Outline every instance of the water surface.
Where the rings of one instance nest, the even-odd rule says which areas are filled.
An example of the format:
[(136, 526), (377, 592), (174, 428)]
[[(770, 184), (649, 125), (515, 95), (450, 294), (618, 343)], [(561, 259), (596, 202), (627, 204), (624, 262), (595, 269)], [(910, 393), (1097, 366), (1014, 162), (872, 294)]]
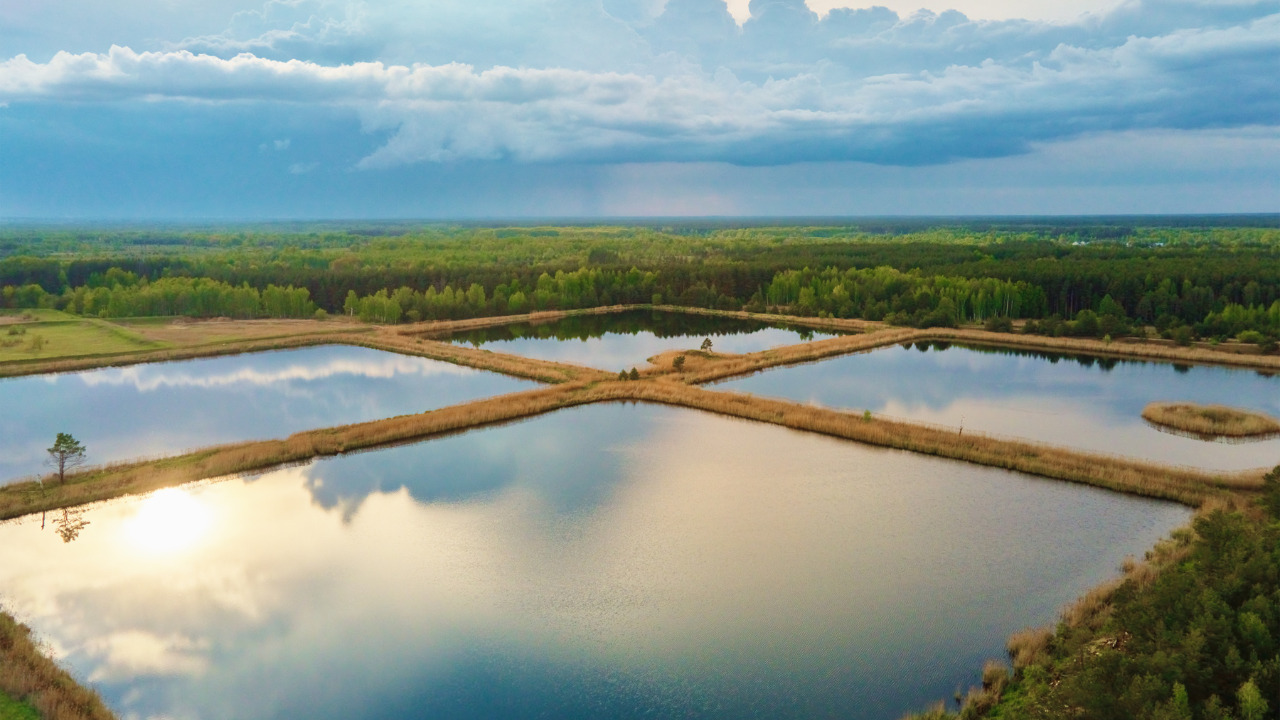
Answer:
[(704, 340), (711, 339), (714, 352), (740, 354), (836, 336), (802, 327), (775, 326), (757, 321), (683, 313), (637, 310), (610, 314), (573, 316), (552, 322), (539, 324), (521, 323), (460, 332), (439, 339), (532, 358), (572, 363), (607, 370), (617, 370), (643, 367), (648, 358), (666, 351), (698, 349)]
[(235, 479), (102, 504), (69, 519), (75, 539), (65, 544), (52, 523), (42, 531), (39, 517), (0, 526), (0, 583), (7, 607), (35, 628), (79, 678), (89, 680), (123, 716), (189, 718), (626, 718), (657, 717), (890, 720), (975, 682), (983, 659), (1002, 657), (1005, 637), (1020, 628), (1052, 622), (1060, 606), (1114, 573), (1125, 555), (1139, 555), (1189, 515), (1183, 507), (673, 408), (600, 404), (408, 446), (332, 458), (246, 480)]
[(98, 463), (162, 454), (233, 441), (284, 437), (294, 432), (415, 413), (493, 395), (535, 387), (534, 383), (432, 360), (349, 346), (319, 347), (0, 380), (0, 483), (22, 476), (45, 472), (46, 451), (58, 432), (68, 432), (87, 446), (89, 462)]
[(1280, 465), (1280, 439), (1235, 443), (1206, 441), (1160, 431), (1141, 418), (1141, 410), (1152, 401), (1184, 401), (1240, 407), (1280, 417), (1280, 377), (1242, 369), (1068, 356), (1024, 351), (952, 346), (942, 343), (918, 343), (909, 347), (896, 346), (809, 364), (776, 369), (714, 385), (712, 389), (728, 389), (874, 413), (1086, 449), (1216, 470), (1237, 470)]

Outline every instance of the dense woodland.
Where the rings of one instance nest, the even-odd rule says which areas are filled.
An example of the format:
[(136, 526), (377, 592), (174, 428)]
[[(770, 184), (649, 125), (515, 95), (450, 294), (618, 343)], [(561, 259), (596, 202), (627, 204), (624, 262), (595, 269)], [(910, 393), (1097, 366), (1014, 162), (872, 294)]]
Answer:
[(1013, 224), (977, 223), (791, 227), (696, 224), (680, 227), (510, 227), (382, 225), (368, 226), (268, 226), (221, 229), (85, 229), (42, 227), (0, 229), (0, 303), (10, 308), (49, 307), (91, 316), (302, 317), (340, 313), (387, 323), (624, 304), (657, 303), (881, 320), (920, 327), (982, 322), (993, 330), (1012, 330), (1014, 320), (1035, 320), (1024, 329), (1054, 335), (1118, 336), (1152, 330), (1179, 341), (1235, 338), (1272, 347), (1280, 333), (1280, 217), (1235, 218), (1141, 226), (1087, 221)]

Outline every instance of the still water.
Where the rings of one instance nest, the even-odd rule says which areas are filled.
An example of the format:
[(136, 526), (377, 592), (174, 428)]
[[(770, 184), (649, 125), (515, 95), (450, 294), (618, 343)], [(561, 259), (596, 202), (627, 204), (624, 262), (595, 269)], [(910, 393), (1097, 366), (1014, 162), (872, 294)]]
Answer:
[(600, 404), (412, 445), (322, 460), (248, 479), (232, 479), (102, 504), (68, 520), (79, 536), (67, 543), (36, 517), (0, 526), (0, 582), (8, 609), (33, 626), (78, 677), (90, 681), (123, 716), (182, 718), (809, 718), (894, 719), (975, 682), (982, 660), (1001, 657), (1007, 634), (1054, 621), (1059, 608), (1189, 518), (1184, 507), (672, 408)]
[(87, 447), (89, 461), (94, 464), (186, 450), (225, 442), (284, 437), (294, 432), (419, 412), (480, 398), (535, 387), (534, 383), (436, 361), (356, 347), (328, 346), (0, 380), (0, 483), (46, 471), (46, 451), (58, 432), (69, 432)]
[(609, 370), (643, 367), (647, 358), (671, 350), (690, 350), (699, 348), (705, 339), (711, 339), (714, 352), (741, 354), (835, 336), (801, 327), (780, 327), (754, 321), (681, 313), (644, 311), (578, 316), (536, 325), (523, 323), (459, 332), (440, 339), (506, 353)]
[(1143, 407), (1152, 401), (1185, 401), (1241, 407), (1280, 417), (1280, 378), (1249, 370), (1061, 356), (1032, 352), (919, 343), (912, 347), (897, 346), (810, 364), (776, 369), (715, 385), (714, 389), (726, 389), (875, 413), (1085, 449), (1216, 470), (1239, 470), (1280, 465), (1280, 439), (1232, 443), (1204, 441), (1157, 430), (1140, 417)]

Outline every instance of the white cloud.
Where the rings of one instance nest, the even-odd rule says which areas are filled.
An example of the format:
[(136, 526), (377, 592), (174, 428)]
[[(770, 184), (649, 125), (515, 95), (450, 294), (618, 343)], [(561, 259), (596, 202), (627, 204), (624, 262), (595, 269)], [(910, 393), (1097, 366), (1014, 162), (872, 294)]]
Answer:
[[(720, 0), (669, 0), (662, 15), (645, 3), (613, 10), (632, 17), (632, 27), (581, 0), (542, 0), (537, 5), (503, 6), (498, 21), (530, 15), (530, 25), (497, 30), (513, 57), (547, 60), (545, 65), (362, 62), (332, 63), (242, 53), (224, 57), (175, 49), (145, 52), (114, 46), (106, 53), (59, 53), (42, 63), (21, 55), (0, 63), (0, 102), (169, 102), (321, 105), (346, 109), (358, 116), (366, 131), (386, 134), (386, 143), (356, 163), (362, 169), (465, 160), (572, 161), (726, 161), (751, 165), (823, 160), (856, 160), (890, 164), (921, 164), (1022, 153), (1033, 144), (1107, 130), (1273, 125), (1280, 114), (1280, 2), (1131, 2), (1113, 13), (1072, 24), (972, 21), (957, 12), (897, 15), (887, 10), (834, 10), (821, 20), (799, 0), (754, 0), (751, 19), (738, 31)], [(385, 13), (309, 0), (271, 1), (259, 11), (241, 13), (221, 40), (199, 40), (208, 47), (280, 50), (279, 38), (327, 43), (368, 42), (361, 34), (383, 26)], [(447, 0), (431, 7), (445, 30), (478, 17), (475, 3)], [(582, 29), (603, 28), (604, 36), (575, 45), (576, 50), (535, 50), (536, 39), (591, 36)], [(422, 45), (445, 52), (497, 26), (490, 18), (469, 35), (439, 45), (440, 31), (425, 34)], [(1158, 33), (1133, 33), (1135, 8), (1147, 10)], [(379, 39), (394, 46), (399, 36), (388, 30)]]

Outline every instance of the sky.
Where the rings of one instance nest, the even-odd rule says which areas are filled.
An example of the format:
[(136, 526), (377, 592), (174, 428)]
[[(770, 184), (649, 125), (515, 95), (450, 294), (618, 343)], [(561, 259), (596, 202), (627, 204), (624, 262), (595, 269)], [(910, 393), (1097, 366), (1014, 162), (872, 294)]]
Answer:
[(937, 0), (888, 0), (872, 8), (827, 0), (314, 0), (0, 0), (0, 219), (200, 219), (1079, 214), (1280, 212), (1280, 0)]

